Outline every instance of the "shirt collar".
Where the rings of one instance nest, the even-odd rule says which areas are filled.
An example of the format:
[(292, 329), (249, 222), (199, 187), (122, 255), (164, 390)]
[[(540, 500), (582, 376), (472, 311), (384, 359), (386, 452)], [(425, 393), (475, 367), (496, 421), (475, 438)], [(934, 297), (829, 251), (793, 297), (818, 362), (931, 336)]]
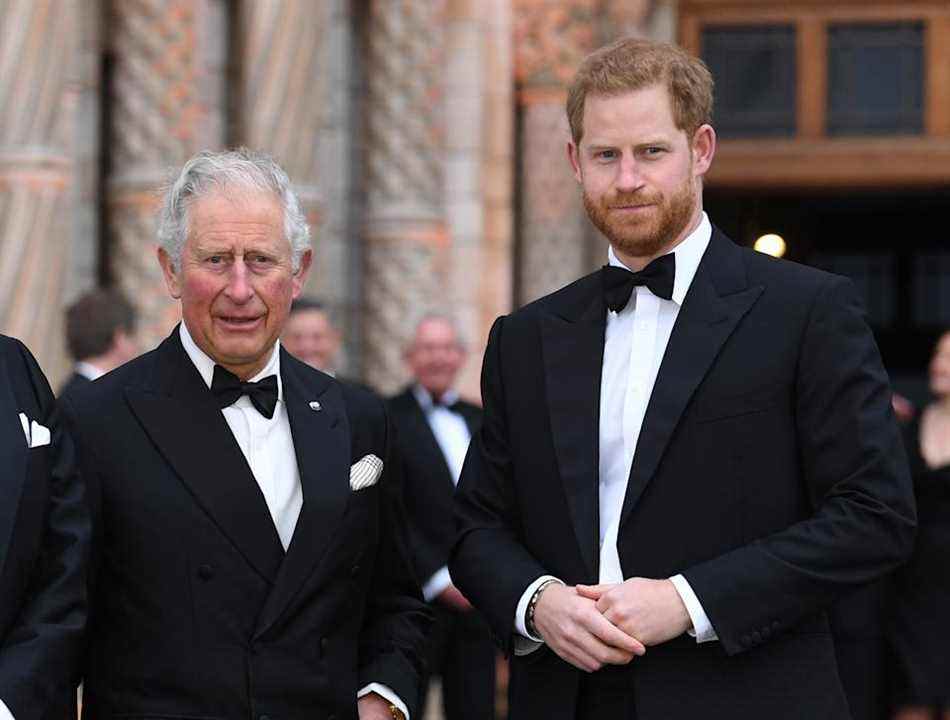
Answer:
[[(671, 251), (675, 258), (676, 267), (672, 300), (678, 305), (682, 305), (703, 255), (711, 239), (712, 227), (707, 215), (704, 211), (701, 216), (701, 220), (695, 230), (690, 234)], [(608, 265), (625, 268), (629, 270), (617, 257), (611, 245), (608, 251)]]
[[(199, 373), (206, 386), (210, 389), (212, 384), (215, 363), (196, 343), (191, 336), (184, 322), (179, 324), (179, 335), (185, 351)], [(269, 360), (263, 369), (250, 379), (252, 383), (270, 375), (276, 375), (278, 388), (278, 402), (282, 402), (282, 381), (280, 373), (280, 344), (278, 339), (275, 345)]]
[(104, 375), (105, 373), (98, 367), (88, 362), (82, 361), (78, 361), (75, 366), (74, 369), (76, 373), (90, 380), (95, 380)]
[[(417, 383), (413, 386), (412, 391), (417, 401), (422, 409), (427, 412), (434, 408), (435, 404), (431, 395), (426, 389)], [(459, 394), (453, 389), (449, 389), (443, 394), (440, 405), (446, 406), (451, 405), (459, 400)]]

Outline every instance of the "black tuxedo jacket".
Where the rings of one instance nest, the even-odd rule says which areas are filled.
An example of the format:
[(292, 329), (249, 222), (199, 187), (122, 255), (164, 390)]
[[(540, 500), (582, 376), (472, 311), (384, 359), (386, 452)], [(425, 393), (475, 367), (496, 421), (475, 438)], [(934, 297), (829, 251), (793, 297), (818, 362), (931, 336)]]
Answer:
[[(34, 358), (19, 341), (0, 335), (0, 549), (0, 696), (17, 720), (75, 716), (78, 653), (86, 617), (85, 596), (85, 574), (89, 537), (89, 525), (79, 482), (75, 476), (72, 446), (53, 415), (53, 394)], [(29, 449), (18, 413), (50, 429), (51, 443)]]
[[(640, 720), (693, 718), (841, 720), (848, 717), (824, 609), (846, 589), (870, 581), (903, 561), (911, 547), (916, 513), (905, 458), (891, 410), (887, 378), (873, 340), (846, 279), (742, 249), (715, 230), (673, 328), (644, 420), (622, 509), (618, 545), (624, 577), (666, 578), (681, 572), (698, 596), (720, 639), (700, 646), (686, 634), (634, 660), (635, 696)], [(606, 313), (597, 272), (498, 321), (491, 332), (483, 368), (484, 423), (470, 450), (456, 498), (459, 535), (449, 570), (463, 593), (488, 617), (498, 638), (510, 638), (517, 602), (529, 583), (546, 572), (573, 584), (598, 580), (598, 439), (600, 387)], [(544, 647), (530, 655), (511, 659), (512, 716), (522, 718), (573, 718), (579, 673)]]
[(58, 393), (58, 397), (62, 397), (68, 393), (74, 392), (79, 389), (91, 384), (93, 381), (80, 373), (74, 371), (63, 384)]
[(372, 681), (388, 685), (414, 710), (427, 614), (407, 559), (398, 484), (385, 471), (377, 485), (352, 493), (349, 482), (350, 466), (371, 452), (390, 465), (388, 424), (381, 401), (338, 382), (281, 352), (281, 376), (305, 500), (286, 556), (262, 494), (216, 402), (183, 348), (177, 330), (157, 348), (63, 400), (64, 414), (75, 431), (77, 453), (88, 488), (93, 522), (91, 613), (82, 710), (85, 718), (195, 718), (356, 719), (356, 690)]
[[(405, 500), (410, 522), (410, 540), (415, 569), (420, 580), (424, 582), (448, 563), (449, 554), (455, 538), (455, 524), (453, 512), (453, 499), (455, 484), (445, 458), (423, 411), (410, 387), (388, 400), (390, 417), (397, 430), (397, 439), (405, 469)], [(481, 423), (481, 409), (476, 405), (460, 400), (454, 408), (464, 419), (473, 437)]]

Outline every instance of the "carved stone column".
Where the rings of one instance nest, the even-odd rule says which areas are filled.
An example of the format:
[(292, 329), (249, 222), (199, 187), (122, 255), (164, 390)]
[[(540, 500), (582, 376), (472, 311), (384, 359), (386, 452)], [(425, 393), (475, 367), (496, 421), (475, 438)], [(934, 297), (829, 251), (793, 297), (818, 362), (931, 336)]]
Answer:
[(226, 28), (225, 6), (221, 0), (110, 0), (107, 35), (111, 62), (108, 129), (107, 227), (110, 241), (110, 268), (113, 279), (138, 307), (140, 318), (140, 339), (146, 349), (160, 341), (178, 319), (178, 305), (167, 296), (156, 257), (155, 215), (160, 199), (159, 186), (197, 150), (222, 147), (224, 136), (223, 111)]
[(580, 190), (572, 174), (566, 153), (566, 144), (570, 136), (564, 108), (567, 87), (584, 56), (600, 45), (636, 31), (644, 21), (650, 6), (649, 0), (517, 0), (515, 13), (516, 75), (521, 126), (521, 139), (519, 178), (521, 210), (518, 222), (520, 246), (517, 287), (519, 301), (524, 303), (561, 287), (605, 261), (605, 246), (586, 220)]
[(443, 211), (441, 151), (444, 145), (442, 124), (443, 22), (444, 9), (442, 0), (371, 0), (368, 34), (365, 172), (364, 278), (363, 283), (364, 314), (363, 325), (364, 377), (381, 392), (394, 391), (405, 379), (401, 354), (413, 324), (426, 311), (443, 305), (447, 234)]
[(358, 295), (355, 285), (355, 250), (350, 234), (349, 199), (351, 191), (351, 123), (350, 112), (352, 31), (348, 0), (284, 0), (274, 1), (244, 0), (240, 7), (238, 49), (240, 68), (234, 122), (235, 141), (272, 154), (287, 172), (303, 204), (313, 235), (314, 261), (305, 293), (325, 301), (335, 316), (342, 319), (347, 350), (352, 345), (352, 300)]
[(61, 318), (62, 299), (70, 264), (71, 227), (70, 223), (74, 166), (72, 155), (72, 126), (75, 119), (75, 94), (71, 82), (75, 65), (78, 7), (73, 0), (10, 0), (0, 3), (0, 26), (4, 35), (0, 46), (0, 259), (0, 330), (25, 340), (49, 374), (57, 376), (63, 365)]

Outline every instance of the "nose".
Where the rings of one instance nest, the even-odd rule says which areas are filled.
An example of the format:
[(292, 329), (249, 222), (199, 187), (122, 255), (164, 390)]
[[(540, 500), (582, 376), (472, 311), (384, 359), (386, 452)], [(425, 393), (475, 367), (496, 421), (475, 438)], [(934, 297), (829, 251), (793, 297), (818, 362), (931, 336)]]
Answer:
[(641, 173), (635, 158), (631, 155), (624, 153), (618, 164), (618, 174), (616, 182), (616, 190), (623, 192), (634, 192), (642, 187), (644, 183)]
[(230, 273), (225, 291), (228, 298), (236, 304), (242, 304), (250, 300), (254, 293), (253, 287), (250, 281), (249, 270), (243, 258), (244, 257), (237, 257), (230, 268)]

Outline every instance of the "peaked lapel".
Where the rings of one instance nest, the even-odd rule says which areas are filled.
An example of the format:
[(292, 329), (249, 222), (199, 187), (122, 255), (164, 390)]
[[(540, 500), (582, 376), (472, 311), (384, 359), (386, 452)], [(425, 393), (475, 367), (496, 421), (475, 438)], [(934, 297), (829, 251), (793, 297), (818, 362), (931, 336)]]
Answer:
[(606, 311), (598, 273), (579, 281), (573, 288), (577, 294), (565, 298), (562, 307), (541, 317), (541, 331), (547, 402), (550, 415), (555, 453), (580, 552), (592, 580), (598, 575), (599, 500), (599, 424), (601, 380), (606, 324)]
[(148, 435), (199, 504), (255, 570), (269, 582), (274, 582), (283, 559), (284, 551), (261, 490), (210, 391), (184, 350), (177, 327), (155, 352), (154, 372), (145, 387), (126, 389), (127, 401)]
[[(330, 545), (331, 537), (339, 525), (349, 498), (350, 439), (349, 426), (339, 385), (328, 376), (311, 369), (293, 358), (281, 349), (281, 377), (302, 488), (303, 504), (286, 557), (280, 569), (275, 586), (268, 598), (258, 621), (255, 637), (260, 637), (284, 614)], [(320, 411), (312, 410), (309, 403), (319, 399)]]
[(740, 249), (715, 228), (712, 237), (678, 315), (661, 363), (641, 429), (629, 478), (621, 516), (621, 528), (655, 473), (671, 438), (694, 392), (707, 373), (725, 342), (762, 293), (763, 286), (749, 287)]
[(438, 473), (454, 494), (455, 486), (447, 460), (434, 434), (423, 409), (416, 398), (410, 386), (404, 393), (407, 404), (411, 408), (410, 419), (413, 430), (420, 441), (424, 443), (431, 462), (435, 462), (440, 472)]
[(13, 387), (14, 383), (29, 382), (24, 372), (15, 374), (10, 366), (10, 352), (15, 350), (12, 341), (4, 341), (2, 345), (4, 352), (0, 353), (0, 465), (3, 469), (2, 491), (0, 489), (0, 574), (2, 574), (7, 554), (11, 546), (12, 534), (27, 472), (27, 459), (28, 447), (19, 417), (19, 412), (25, 412), (29, 416), (28, 408), (18, 406)]

